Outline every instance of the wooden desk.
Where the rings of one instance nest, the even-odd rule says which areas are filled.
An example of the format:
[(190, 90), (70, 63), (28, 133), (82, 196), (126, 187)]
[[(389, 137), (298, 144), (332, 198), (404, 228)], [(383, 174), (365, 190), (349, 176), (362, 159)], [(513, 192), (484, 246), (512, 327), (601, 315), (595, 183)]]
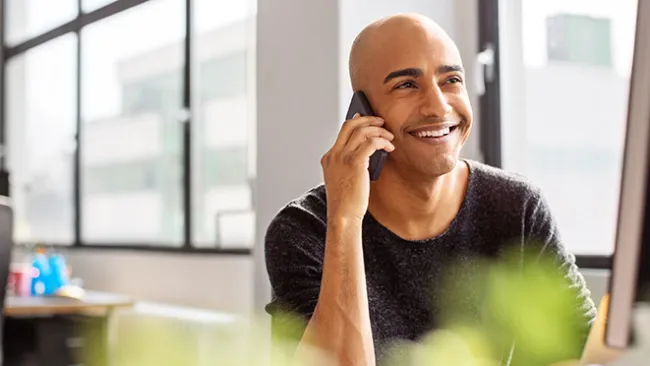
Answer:
[(121, 307), (129, 307), (133, 305), (133, 301), (130, 297), (123, 295), (98, 292), (86, 291), (82, 299), (67, 298), (50, 296), (42, 297), (24, 297), (8, 296), (5, 301), (4, 315), (7, 317), (46, 315), (66, 315), (77, 314), (81, 315), (88, 314), (107, 313), (116, 308)]
[(82, 299), (67, 298), (50, 296), (38, 297), (22, 297), (8, 296), (5, 300), (5, 307), (3, 311), (5, 316), (4, 333), (12, 336), (3, 338), (5, 352), (5, 366), (23, 366), (30, 365), (67, 366), (76, 364), (108, 366), (109, 326), (111, 312), (118, 308), (133, 306), (133, 299), (123, 295), (86, 291)]

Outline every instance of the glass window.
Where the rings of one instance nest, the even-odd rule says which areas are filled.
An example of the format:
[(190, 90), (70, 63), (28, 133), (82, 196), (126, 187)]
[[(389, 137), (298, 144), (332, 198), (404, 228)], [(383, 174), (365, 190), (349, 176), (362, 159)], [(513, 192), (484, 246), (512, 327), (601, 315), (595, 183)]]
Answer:
[(587, 255), (607, 255), (613, 253), (616, 224), (629, 86), (636, 17), (637, 0), (610, 1), (606, 0), (524, 0), (511, 2), (501, 21), (502, 57), (502, 131), (503, 165), (505, 169), (522, 173), (542, 188), (557, 219), (564, 242), (573, 253)]
[(192, 88), (194, 115), (192, 135), (192, 169), (193, 245), (200, 247), (252, 246), (254, 239), (254, 225), (253, 186), (255, 174), (255, 62), (255, 2), (250, 0), (219, 2), (208, 0), (196, 0), (194, 6), (193, 42), (194, 46), (193, 84)]
[(6, 79), (5, 100), (7, 111), (8, 168), (11, 173), (11, 192), (14, 202), (15, 221), (14, 235), (16, 242), (43, 242), (47, 244), (71, 244), (74, 240), (73, 167), (74, 163), (76, 122), (76, 60), (77, 38), (75, 34), (70, 33), (28, 51), (9, 60), (6, 65)]
[(7, 44), (14, 45), (61, 25), (75, 18), (78, 13), (78, 0), (1, 0), (5, 2), (5, 10), (4, 19), (6, 20), (5, 29), (5, 37)]
[(82, 80), (81, 107), (82, 116), (81, 143), (82, 242), (87, 243), (119, 243), (179, 246), (182, 242), (184, 229), (182, 189), (182, 125), (178, 118), (182, 107), (182, 79), (185, 0), (153, 0), (85, 27), (81, 33), (82, 51), (81, 76)]

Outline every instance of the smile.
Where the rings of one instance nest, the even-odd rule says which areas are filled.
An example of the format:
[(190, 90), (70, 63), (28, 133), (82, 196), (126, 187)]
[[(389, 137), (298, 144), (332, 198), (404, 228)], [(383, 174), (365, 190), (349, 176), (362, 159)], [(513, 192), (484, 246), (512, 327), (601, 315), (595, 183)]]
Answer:
[(442, 142), (452, 135), (458, 130), (459, 125), (457, 123), (456, 125), (438, 126), (432, 126), (424, 128), (409, 132), (409, 134), (421, 140), (428, 142), (433, 142), (438, 143)]

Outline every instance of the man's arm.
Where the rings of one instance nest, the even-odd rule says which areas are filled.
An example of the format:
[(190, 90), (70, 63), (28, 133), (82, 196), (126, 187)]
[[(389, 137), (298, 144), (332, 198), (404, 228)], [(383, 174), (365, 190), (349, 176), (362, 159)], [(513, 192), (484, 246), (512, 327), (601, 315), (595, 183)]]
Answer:
[[(526, 238), (531, 243), (541, 243), (541, 250), (537, 253), (537, 257), (549, 260), (553, 263), (565, 280), (567, 288), (575, 299), (574, 305), (580, 319), (580, 329), (575, 329), (581, 334), (584, 345), (588, 336), (590, 328), (596, 316), (596, 306), (591, 298), (591, 294), (586, 285), (586, 281), (575, 263), (575, 256), (566, 249), (561, 240), (557, 225), (544, 196), (537, 190), (530, 201), (527, 210), (527, 228)], [(579, 355), (581, 349), (576, 351)]]
[[(315, 307), (296, 352), (297, 361), (314, 364), (312, 349), (322, 350), (339, 365), (374, 365), (376, 361), (368, 305), (368, 300), (362, 246), (362, 222), (368, 208), (370, 185), (368, 169), (370, 156), (377, 150), (394, 151), (394, 146), (389, 142), (395, 137), (383, 127), (384, 121), (376, 117), (362, 117), (357, 114), (353, 119), (344, 123), (334, 145), (321, 159), (326, 190), (326, 230), (322, 270), (322, 277)], [(296, 290), (287, 289), (279, 295), (291, 297)], [(288, 235), (303, 235), (299, 232), (285, 232)], [(299, 278), (284, 278), (290, 281), (303, 281)], [(277, 270), (280, 263), (270, 263)], [(306, 243), (292, 243), (302, 245)]]
[[(361, 240), (361, 221), (332, 220), (327, 225), (297, 207), (284, 208), (269, 227), (266, 237), (266, 262), (273, 293), (273, 301), (267, 308), (273, 317), (275, 346), (284, 347), (288, 344), (276, 341), (289, 341), (294, 344), (291, 348), (277, 348), (275, 352), (288, 352), (274, 356), (281, 357), (287, 365), (291, 358), (300, 365), (336, 364), (341, 365), (373, 365), (375, 358), (369, 316), (367, 292)], [(321, 230), (326, 231), (326, 242), (323, 248)], [(330, 363), (333, 358), (337, 363)]]
[(367, 365), (374, 364), (375, 356), (369, 315), (367, 291), (361, 239), (361, 220), (334, 220), (328, 223), (322, 281), (317, 305), (297, 351), (298, 355), (302, 353), (304, 346), (314, 345), (318, 348), (331, 351), (339, 365)]

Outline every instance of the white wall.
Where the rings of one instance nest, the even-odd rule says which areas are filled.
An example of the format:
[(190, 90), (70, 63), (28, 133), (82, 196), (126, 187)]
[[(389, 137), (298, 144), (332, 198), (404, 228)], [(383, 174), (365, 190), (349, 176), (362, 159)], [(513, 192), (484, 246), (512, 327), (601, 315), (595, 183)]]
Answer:
[[(268, 222), (285, 203), (321, 181), (320, 158), (336, 135), (350, 95), (347, 77), (347, 53), (353, 38), (364, 24), (379, 16), (394, 12), (417, 11), (427, 14), (442, 25), (456, 41), (463, 57), (469, 80), (474, 78), (473, 55), (477, 47), (477, 0), (410, 0), (401, 4), (387, 0), (378, 1), (364, 0), (347, 1), (317, 0), (258, 0), (257, 52), (258, 61), (257, 70), (257, 164), (258, 170), (256, 200), (257, 207), (256, 240), (253, 258), (202, 255), (179, 255), (145, 252), (87, 250), (70, 253), (69, 257), (77, 275), (83, 276), (88, 288), (129, 293), (145, 299), (161, 300), (223, 310), (261, 310), (271, 296), (264, 264), (263, 239)], [(478, 145), (478, 104), (474, 84), (470, 82), (469, 89), (476, 117), (475, 129), (462, 154), (480, 160)], [(600, 298), (605, 281), (603, 272), (589, 272), (588, 280), (596, 298)]]
[(320, 158), (327, 149), (339, 126), (339, 41), (338, 37), (339, 17), (339, 2), (330, 0), (258, 0), (257, 55), (258, 59), (257, 76), (258, 113), (257, 190), (257, 215), (255, 257), (255, 308), (261, 308), (270, 298), (270, 289), (264, 263), (263, 241), (267, 225), (279, 209), (290, 200), (322, 181)]
[(66, 259), (73, 269), (73, 277), (81, 277), (85, 288), (89, 289), (129, 294), (144, 300), (231, 312), (248, 312), (252, 310), (253, 298), (252, 286), (254, 269), (252, 257), (240, 255), (224, 255), (220, 256), (193, 254), (184, 255), (165, 253), (134, 251), (87, 249), (65, 252)]

